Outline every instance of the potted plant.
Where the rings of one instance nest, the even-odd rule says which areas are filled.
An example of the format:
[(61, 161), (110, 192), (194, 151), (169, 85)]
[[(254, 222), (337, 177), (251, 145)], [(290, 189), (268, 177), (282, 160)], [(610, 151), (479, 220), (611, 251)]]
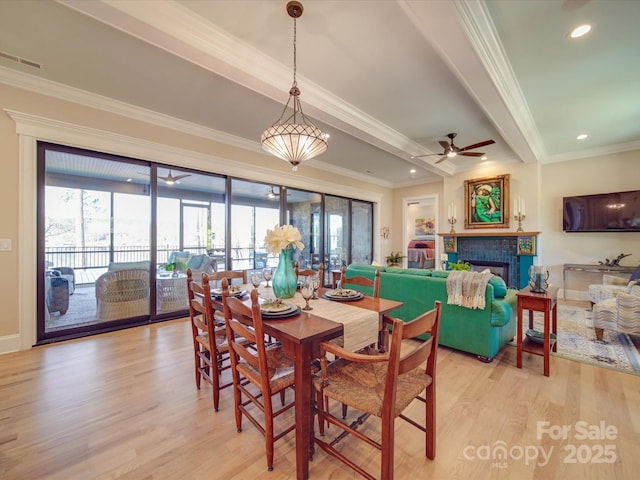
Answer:
[(180, 260), (177, 260), (176, 262), (170, 263), (165, 264), (163, 267), (164, 270), (173, 272), (172, 276), (177, 278), (179, 270), (180, 271), (186, 271), (187, 267), (185, 262)]
[(405, 257), (405, 256), (400, 253), (402, 252), (394, 252), (392, 251), (386, 258), (387, 265), (390, 266), (400, 266), (400, 265)]
[(451, 262), (449, 262), (448, 267), (449, 265), (449, 270), (451, 270), (470, 271), (471, 269), (470, 264), (467, 262), (464, 263), (459, 260), (455, 263)]

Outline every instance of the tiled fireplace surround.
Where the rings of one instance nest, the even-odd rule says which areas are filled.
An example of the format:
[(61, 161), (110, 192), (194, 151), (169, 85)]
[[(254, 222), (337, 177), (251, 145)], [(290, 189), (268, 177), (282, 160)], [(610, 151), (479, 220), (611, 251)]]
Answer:
[[(455, 262), (459, 260), (471, 264), (475, 261), (486, 263), (493, 263), (497, 265), (508, 264), (508, 278), (504, 280), (510, 288), (524, 288), (528, 282), (528, 271), (533, 262), (533, 255), (518, 255), (518, 237), (513, 235), (499, 236), (484, 236), (480, 234), (476, 236), (457, 236), (457, 253), (449, 253), (449, 261)], [(484, 269), (480, 266), (479, 270)]]

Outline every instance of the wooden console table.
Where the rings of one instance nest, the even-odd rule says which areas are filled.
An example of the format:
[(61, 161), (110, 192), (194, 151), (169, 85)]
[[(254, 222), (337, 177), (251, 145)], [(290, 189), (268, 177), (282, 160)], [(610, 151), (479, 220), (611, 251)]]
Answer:
[[(526, 287), (517, 293), (517, 368), (522, 368), (522, 352), (530, 353), (544, 357), (544, 375), (549, 377), (550, 351), (556, 351), (557, 346), (555, 341), (551, 342), (550, 333), (557, 335), (557, 299), (558, 287), (550, 286), (545, 293), (537, 293), (531, 292), (530, 288)], [(533, 312), (538, 311), (544, 313), (543, 332), (544, 339), (543, 344), (536, 343), (528, 338), (523, 340), (523, 310), (529, 310), (529, 321), (528, 325), (529, 329), (533, 329)]]

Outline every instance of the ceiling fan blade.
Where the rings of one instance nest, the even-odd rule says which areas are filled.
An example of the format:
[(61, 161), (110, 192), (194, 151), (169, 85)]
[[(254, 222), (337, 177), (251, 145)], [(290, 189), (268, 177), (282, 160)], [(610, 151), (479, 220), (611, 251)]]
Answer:
[(446, 155), (442, 157), (439, 160), (434, 163), (437, 164), (438, 164), (442, 162), (448, 158)]
[(437, 156), (444, 155), (444, 153), (439, 154), (433, 153), (432, 154), (414, 155), (410, 158), (417, 159), (415, 158), (420, 158), (430, 156)]
[(496, 142), (493, 140), (487, 140), (482, 142), (481, 142), (467, 146), (463, 148), (459, 149), (459, 152), (470, 150), (488, 145), (494, 144)]
[(180, 180), (181, 179), (185, 178), (192, 175), (188, 174), (184, 174), (186, 175), (180, 175), (172, 177), (173, 180), (176, 181)]
[(445, 152), (449, 151), (450, 149), (451, 148), (449, 143), (445, 141), (441, 140), (440, 139), (439, 143), (443, 148)]
[(465, 156), (476, 157), (480, 157), (484, 155), (484, 153), (478, 152), (459, 152), (458, 155)]

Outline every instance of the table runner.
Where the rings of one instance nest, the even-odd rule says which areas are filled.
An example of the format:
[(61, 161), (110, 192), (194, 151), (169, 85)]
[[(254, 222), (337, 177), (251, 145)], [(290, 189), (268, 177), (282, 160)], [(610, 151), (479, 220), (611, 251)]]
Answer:
[[(335, 343), (351, 351), (356, 351), (373, 344), (377, 344), (378, 339), (379, 317), (377, 312), (356, 307), (357, 302), (340, 302), (320, 298), (309, 302), (313, 310), (307, 311), (311, 314), (343, 324), (343, 336), (335, 339)], [(283, 301), (297, 306), (304, 307), (305, 301), (297, 291), (293, 298), (285, 299)], [(272, 290), (261, 287), (258, 292), (263, 299), (270, 299), (274, 298)]]

